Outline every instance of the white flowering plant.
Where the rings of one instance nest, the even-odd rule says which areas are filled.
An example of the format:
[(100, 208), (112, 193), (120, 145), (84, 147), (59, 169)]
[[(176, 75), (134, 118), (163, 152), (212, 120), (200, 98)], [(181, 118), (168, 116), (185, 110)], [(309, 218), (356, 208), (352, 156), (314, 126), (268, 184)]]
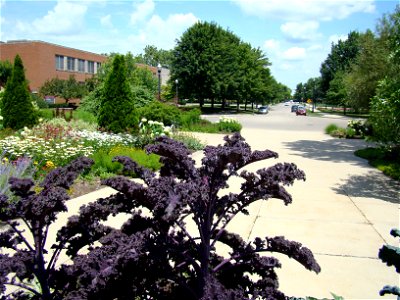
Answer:
[(173, 128), (172, 126), (164, 126), (163, 122), (148, 120), (146, 118), (142, 118), (140, 123), (139, 124), (139, 133), (140, 135), (149, 136), (150, 138), (154, 138), (160, 136), (169, 136), (172, 134)]

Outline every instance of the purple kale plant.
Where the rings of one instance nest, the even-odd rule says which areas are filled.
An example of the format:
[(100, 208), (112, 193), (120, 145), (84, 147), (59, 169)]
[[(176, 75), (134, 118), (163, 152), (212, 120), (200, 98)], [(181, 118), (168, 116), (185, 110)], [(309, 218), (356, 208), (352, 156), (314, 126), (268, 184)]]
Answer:
[[(382, 262), (387, 264), (387, 266), (394, 266), (397, 273), (400, 273), (400, 248), (395, 246), (389, 245), (383, 245), (379, 250), (378, 256), (382, 261)], [(396, 295), (398, 300), (400, 297), (400, 286), (393, 286), (385, 285), (379, 293), (381, 297), (387, 294), (391, 294)], [(400, 237), (400, 229), (393, 229), (389, 232), (393, 237), (398, 238)]]
[[(160, 155), (163, 166), (157, 174), (140, 166), (128, 157), (114, 157), (115, 161), (122, 163), (125, 171), (136, 174), (142, 179), (141, 183), (120, 176), (104, 180), (103, 184), (113, 187), (118, 193), (82, 207), (79, 216), (72, 217), (58, 235), (58, 242), (65, 246), (73, 261), (72, 265), (63, 265), (55, 282), (55, 288), (64, 292), (63, 299), (284, 299), (285, 295), (278, 290), (278, 279), (274, 269), (281, 266), (277, 258), (260, 255), (267, 252), (277, 252), (285, 254), (299, 262), (307, 268), (318, 273), (320, 269), (310, 250), (298, 243), (289, 241), (281, 237), (263, 237), (247, 243), (238, 235), (228, 232), (227, 226), (239, 212), (248, 214), (246, 208), (252, 203), (260, 199), (279, 198), (287, 205), (293, 200), (283, 186), (293, 184), (294, 180), (305, 180), (305, 174), (293, 164), (279, 163), (271, 167), (259, 170), (256, 174), (242, 170), (245, 166), (261, 160), (278, 157), (273, 151), (253, 151), (239, 134), (225, 137), (225, 145), (205, 147), (201, 166), (197, 167), (187, 148), (181, 143), (166, 137), (158, 138), (156, 144), (146, 147), (147, 152)], [(103, 223), (110, 217), (122, 213), (130, 217), (121, 228), (113, 228)], [(228, 179), (236, 175), (243, 179), (240, 193), (220, 193), (228, 188)], [(217, 242), (229, 246), (230, 252), (226, 258), (217, 252)], [(80, 251), (89, 245), (89, 250), (86, 254)], [(190, 220), (196, 226), (188, 226)]]
[[(81, 207), (79, 215), (70, 217), (67, 224), (59, 231), (53, 249), (65, 250), (72, 262), (57, 266), (47, 263), (47, 280), (49, 288), (49, 297), (30, 298), (24, 293), (17, 299), (285, 299), (285, 295), (279, 290), (278, 280), (275, 269), (282, 266), (276, 258), (263, 255), (272, 252), (280, 252), (296, 260), (306, 268), (318, 273), (320, 268), (309, 249), (296, 242), (289, 241), (282, 237), (259, 237), (247, 243), (238, 235), (228, 231), (227, 227), (238, 213), (248, 214), (247, 208), (252, 202), (274, 198), (282, 199), (286, 206), (292, 202), (291, 195), (285, 190), (285, 186), (292, 185), (295, 180), (304, 180), (306, 175), (293, 164), (280, 163), (253, 173), (243, 170), (246, 165), (263, 160), (277, 157), (277, 153), (270, 151), (253, 151), (239, 134), (225, 137), (224, 145), (205, 147), (201, 166), (197, 167), (188, 149), (181, 143), (166, 137), (159, 137), (154, 145), (147, 146), (147, 152), (160, 155), (163, 166), (158, 173), (145, 169), (127, 157), (114, 157), (115, 161), (123, 163), (125, 172), (139, 176), (140, 182), (121, 176), (107, 179), (102, 182), (118, 192)], [(17, 264), (25, 266), (19, 272), (21, 279), (32, 279), (32, 271), (26, 267), (33, 259), (16, 257)], [(227, 193), (228, 180), (234, 176), (243, 178), (239, 193)], [(110, 217), (122, 214), (128, 218), (121, 227), (115, 228), (105, 223)], [(225, 244), (231, 250), (224, 256), (217, 251), (219, 244)], [(14, 270), (1, 274), (2, 286), (7, 280), (6, 275)], [(38, 271), (35, 276), (41, 276)]]
[[(93, 161), (87, 158), (78, 158), (69, 165), (63, 168), (56, 169), (49, 173), (41, 184), (41, 188), (39, 192), (32, 191), (34, 184), (33, 180), (28, 178), (21, 179), (13, 177), (9, 178), (10, 190), (15, 196), (11, 202), (5, 194), (0, 194), (0, 247), (2, 251), (0, 255), (0, 291), (3, 299), (57, 299), (56, 293), (52, 287), (52, 278), (56, 272), (55, 264), (62, 248), (52, 249), (52, 254), (49, 261), (45, 262), (45, 256), (49, 251), (46, 241), (50, 225), (55, 222), (58, 213), (66, 211), (65, 201), (69, 199), (67, 190), (80, 173), (91, 166)], [(35, 282), (38, 288), (33, 287)]]

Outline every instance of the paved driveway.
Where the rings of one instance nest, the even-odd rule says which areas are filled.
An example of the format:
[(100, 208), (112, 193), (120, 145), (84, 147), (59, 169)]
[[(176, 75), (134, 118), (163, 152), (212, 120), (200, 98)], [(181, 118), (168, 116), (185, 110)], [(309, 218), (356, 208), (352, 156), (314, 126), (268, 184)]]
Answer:
[[(253, 149), (269, 149), (278, 152), (280, 156), (277, 160), (258, 163), (252, 169), (257, 169), (278, 162), (293, 162), (305, 171), (307, 178), (306, 182), (296, 182), (289, 190), (293, 197), (293, 203), (286, 207), (280, 200), (274, 199), (256, 204), (252, 207), (250, 216), (242, 216), (229, 228), (248, 238), (282, 235), (288, 238), (302, 243), (313, 251), (322, 269), (321, 273), (317, 275), (306, 270), (296, 262), (279, 255), (283, 268), (278, 272), (281, 288), (287, 295), (301, 296), (328, 297), (332, 298), (331, 292), (349, 299), (380, 299), (379, 290), (386, 284), (399, 285), (399, 277), (394, 268), (388, 267), (377, 258), (379, 248), (386, 243), (398, 245), (397, 241), (388, 234), (391, 228), (399, 227), (399, 185), (368, 165), (366, 161), (353, 155), (354, 150), (366, 147), (365, 141), (338, 139), (332, 138), (324, 133), (324, 129), (330, 122), (345, 127), (348, 119), (340, 117), (325, 117), (297, 116), (290, 112), (290, 108), (281, 104), (276, 106), (266, 115), (241, 115), (235, 116), (243, 125), (242, 134)], [(221, 135), (198, 135), (210, 144), (219, 144), (223, 142)]]

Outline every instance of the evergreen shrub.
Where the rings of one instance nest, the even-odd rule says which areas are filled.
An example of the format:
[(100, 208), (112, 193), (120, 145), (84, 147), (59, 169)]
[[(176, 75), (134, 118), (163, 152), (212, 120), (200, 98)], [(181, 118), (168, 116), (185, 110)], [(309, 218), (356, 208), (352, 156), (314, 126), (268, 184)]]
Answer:
[(31, 127), (37, 123), (38, 116), (33, 105), (25, 75), (23, 63), (19, 55), (17, 55), (14, 60), (13, 70), (11, 76), (7, 82), (2, 101), (1, 110), (3, 118), (3, 124), (4, 128), (10, 127), (9, 128), (17, 130), (26, 127)]
[(112, 69), (105, 81), (104, 86), (104, 91), (99, 110), (98, 119), (98, 124), (101, 129), (115, 133), (137, 130), (138, 122), (138, 118), (135, 112), (135, 106), (132, 92), (126, 77), (125, 60), (123, 55), (116, 55), (112, 64)]

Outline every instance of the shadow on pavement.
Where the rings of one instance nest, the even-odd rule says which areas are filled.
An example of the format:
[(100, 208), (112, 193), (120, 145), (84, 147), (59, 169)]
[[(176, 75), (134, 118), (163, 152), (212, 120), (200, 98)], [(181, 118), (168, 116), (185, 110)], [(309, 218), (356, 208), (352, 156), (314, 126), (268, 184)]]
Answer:
[(333, 190), (339, 194), (346, 195), (352, 197), (362, 197), (379, 199), (387, 202), (396, 203), (400, 203), (400, 183), (394, 181), (382, 174), (376, 175), (378, 174), (370, 174), (368, 175), (358, 175), (350, 176), (344, 183), (339, 185), (338, 187), (334, 187)]
[(329, 139), (321, 141), (309, 140), (300, 140), (293, 142), (287, 142), (283, 143), (286, 148), (299, 153), (299, 154), (293, 153), (296, 155), (304, 156), (308, 157), (312, 159), (335, 162), (348, 162), (350, 163), (366, 165), (367, 161), (358, 157), (354, 156), (354, 151), (367, 147), (367, 143), (363, 140), (339, 139)]

